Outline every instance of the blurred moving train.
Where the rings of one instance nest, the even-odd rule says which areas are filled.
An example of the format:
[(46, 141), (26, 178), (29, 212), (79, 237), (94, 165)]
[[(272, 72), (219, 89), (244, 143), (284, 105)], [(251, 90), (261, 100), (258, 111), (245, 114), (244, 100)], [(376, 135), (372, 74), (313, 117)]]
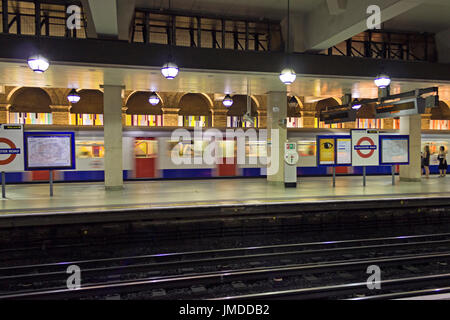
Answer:
[[(201, 157), (204, 150), (210, 140), (181, 140), (171, 138), (171, 131), (157, 130), (146, 131), (133, 129), (123, 131), (123, 157), (124, 179), (128, 180), (141, 179), (187, 179), (221, 177), (261, 177), (266, 175), (266, 168), (260, 160), (266, 156), (267, 144), (266, 140), (253, 139), (245, 142), (245, 150), (246, 164), (236, 164), (237, 144), (235, 140), (223, 140), (218, 142), (223, 151), (224, 164), (174, 164), (170, 158), (172, 149), (177, 147), (181, 156), (186, 158)], [(103, 158), (104, 152), (103, 129), (80, 130), (75, 130), (76, 142), (76, 170), (54, 171), (54, 181), (99, 181), (104, 180), (104, 163)], [(331, 129), (303, 129), (299, 130), (288, 130), (288, 141), (297, 142), (299, 157), (296, 173), (300, 176), (317, 176), (328, 175), (332, 173), (332, 167), (317, 167), (316, 142), (316, 135), (337, 134), (349, 135), (349, 130)], [(450, 144), (450, 134), (442, 133), (428, 133), (422, 135), (422, 151), (425, 144), (430, 146), (432, 153), (430, 167), (431, 173), (437, 173), (437, 152), (440, 146), (444, 146), (447, 151)], [(12, 183), (36, 181), (48, 181), (49, 171), (27, 171), (27, 172), (6, 173), (6, 179), (8, 183)], [(362, 173), (362, 167), (336, 167), (336, 174), (358, 175)], [(367, 174), (391, 174), (391, 166), (378, 166), (376, 167), (367, 167)], [(257, 158), (256, 164), (249, 164), (252, 157)]]

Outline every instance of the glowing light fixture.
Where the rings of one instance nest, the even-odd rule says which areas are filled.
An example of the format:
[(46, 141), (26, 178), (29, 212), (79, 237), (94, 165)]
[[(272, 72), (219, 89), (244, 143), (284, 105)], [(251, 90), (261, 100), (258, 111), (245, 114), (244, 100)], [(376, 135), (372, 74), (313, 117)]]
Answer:
[(293, 69), (291, 68), (287, 68), (283, 69), (279, 76), (280, 80), (285, 84), (287, 85), (292, 83), (295, 81), (296, 77), (296, 75)]
[(75, 89), (72, 89), (68, 95), (67, 97), (68, 101), (72, 103), (76, 103), (80, 101), (80, 96)]
[(179, 71), (179, 69), (177, 65), (175, 63), (171, 62), (167, 62), (162, 66), (161, 71), (162, 75), (167, 79), (174, 79), (177, 75)]
[(228, 108), (232, 106), (233, 104), (233, 100), (232, 98), (228, 93), (224, 98), (222, 102), (224, 106)]
[(377, 76), (374, 81), (377, 87), (380, 88), (385, 88), (389, 86), (391, 82), (391, 80), (389, 76), (384, 74), (381, 74)]
[(46, 58), (41, 55), (32, 55), (34, 56), (30, 56), (27, 61), (28, 65), (33, 71), (37, 73), (41, 73), (45, 72), (48, 68), (49, 66), (49, 62)]
[(160, 100), (160, 99), (156, 93), (154, 92), (152, 92), (149, 97), (149, 100), (148, 100), (150, 104), (154, 106), (158, 104), (159, 104)]
[(352, 109), (353, 109), (357, 110), (361, 108), (362, 105), (361, 104), (358, 99), (355, 99), (352, 104)]
[[(288, 85), (294, 82), (296, 78), (296, 74), (294, 70), (290, 67), (287, 67), (282, 70), (279, 76), (280, 80), (285, 84)], [(286, 50), (288, 55), (287, 57), (287, 61), (286, 65), (289, 66), (290, 41), (290, 12), (289, 7), (290, 9), (290, 1), (288, 0), (287, 7), (287, 50)]]

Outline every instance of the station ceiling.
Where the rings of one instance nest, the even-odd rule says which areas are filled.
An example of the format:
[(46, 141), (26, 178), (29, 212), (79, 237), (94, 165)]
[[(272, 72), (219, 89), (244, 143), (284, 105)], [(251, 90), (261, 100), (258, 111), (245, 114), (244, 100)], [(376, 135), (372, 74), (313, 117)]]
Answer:
[[(13, 87), (19, 83), (24, 86), (67, 88), (79, 88), (98, 89), (106, 78), (113, 83), (123, 83), (128, 90), (144, 90), (189, 92), (247, 94), (247, 84), (249, 80), (251, 94), (265, 94), (270, 91), (284, 91), (299, 96), (305, 97), (307, 103), (330, 97), (340, 97), (345, 93), (352, 93), (353, 97), (372, 98), (377, 97), (377, 89), (372, 79), (368, 78), (299, 76), (293, 84), (287, 87), (280, 82), (277, 74), (267, 73), (230, 72), (191, 70), (181, 70), (178, 76), (173, 80), (167, 80), (161, 74), (159, 68), (100, 67), (96, 66), (78, 66), (58, 64), (54, 64), (43, 74), (37, 74), (32, 72), (25, 63), (18, 62), (14, 63), (0, 62), (0, 84)], [(397, 79), (393, 79), (392, 93), (398, 93), (425, 87), (436, 86), (440, 88), (440, 100), (450, 101), (450, 82), (416, 81)]]

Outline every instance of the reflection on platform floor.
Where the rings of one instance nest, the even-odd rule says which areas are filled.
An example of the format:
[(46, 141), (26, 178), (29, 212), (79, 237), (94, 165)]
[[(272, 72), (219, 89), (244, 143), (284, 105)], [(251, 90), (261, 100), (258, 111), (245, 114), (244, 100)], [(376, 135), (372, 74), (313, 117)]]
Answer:
[(397, 177), (396, 185), (391, 185), (391, 176), (367, 176), (367, 187), (362, 187), (362, 177), (348, 176), (337, 177), (335, 189), (332, 185), (331, 177), (308, 177), (299, 179), (297, 188), (285, 188), (281, 185), (271, 185), (264, 178), (255, 179), (225, 179), (149, 181), (125, 182), (123, 191), (105, 191), (103, 183), (63, 183), (54, 185), (54, 197), (49, 198), (49, 184), (35, 184), (7, 185), (7, 198), (0, 201), (0, 215), (24, 214), (39, 212), (57, 213), (75, 211), (107, 211), (134, 208), (154, 208), (188, 206), (199, 206), (298, 202), (311, 202), (386, 199), (416, 198), (427, 197), (445, 197), (450, 194), (450, 177), (444, 177), (432, 176), (428, 179), (423, 178), (421, 182), (400, 182)]

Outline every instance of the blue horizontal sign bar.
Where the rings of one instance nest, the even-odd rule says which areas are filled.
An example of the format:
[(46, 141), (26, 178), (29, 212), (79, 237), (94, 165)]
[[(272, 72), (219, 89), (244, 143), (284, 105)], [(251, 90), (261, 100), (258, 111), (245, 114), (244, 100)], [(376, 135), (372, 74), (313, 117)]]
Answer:
[(13, 149), (9, 148), (11, 149), (0, 149), (0, 154), (20, 154), (20, 149), (18, 148)]
[(377, 146), (373, 145), (358, 145), (354, 146), (354, 149), (357, 150), (373, 150), (371, 149), (376, 150), (377, 148)]

